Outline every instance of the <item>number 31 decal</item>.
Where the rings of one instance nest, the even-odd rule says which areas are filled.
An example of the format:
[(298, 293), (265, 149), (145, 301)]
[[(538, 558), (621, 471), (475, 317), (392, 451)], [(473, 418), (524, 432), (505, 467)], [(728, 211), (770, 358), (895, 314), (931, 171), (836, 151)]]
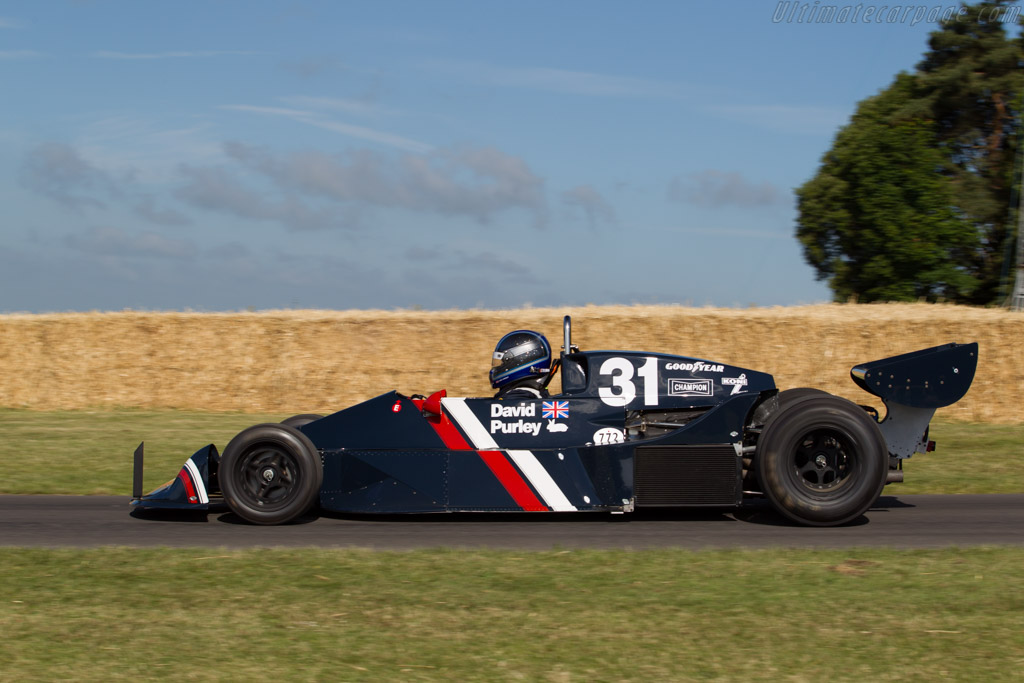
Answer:
[(599, 370), (599, 375), (607, 375), (611, 377), (612, 385), (599, 387), (598, 393), (602, 401), (607, 405), (619, 407), (629, 405), (637, 397), (637, 387), (633, 379), (635, 374), (642, 380), (644, 405), (658, 405), (658, 381), (657, 358), (649, 357), (637, 371), (630, 360), (620, 357), (612, 357), (604, 361)]

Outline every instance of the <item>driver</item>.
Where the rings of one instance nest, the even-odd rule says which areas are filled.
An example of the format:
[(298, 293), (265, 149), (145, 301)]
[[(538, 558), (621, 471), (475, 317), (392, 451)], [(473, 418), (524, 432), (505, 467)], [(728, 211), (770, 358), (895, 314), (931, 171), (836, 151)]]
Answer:
[(552, 368), (552, 355), (550, 346), (546, 338), (540, 333), (529, 330), (515, 330), (501, 338), (495, 348), (492, 358), (492, 367), (489, 374), (492, 387), (499, 390), (495, 398), (545, 398), (549, 396), (546, 387), (551, 378)]

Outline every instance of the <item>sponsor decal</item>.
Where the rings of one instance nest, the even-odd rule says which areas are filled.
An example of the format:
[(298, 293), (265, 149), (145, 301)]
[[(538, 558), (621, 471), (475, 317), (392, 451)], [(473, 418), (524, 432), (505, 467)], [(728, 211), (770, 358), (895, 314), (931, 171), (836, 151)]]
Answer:
[(722, 378), (721, 382), (725, 386), (733, 386), (733, 389), (730, 395), (736, 394), (740, 392), (742, 387), (746, 387), (748, 383), (745, 373), (735, 378)]
[(713, 381), (708, 379), (702, 379), (696, 380), (677, 378), (668, 378), (668, 394), (674, 396), (709, 396), (713, 395)]
[(546, 428), (548, 432), (555, 433), (568, 432), (568, 426), (564, 423), (560, 423), (553, 419), (548, 421)]
[(537, 436), (540, 432), (543, 423), (525, 420), (521, 418), (534, 418), (536, 414), (536, 403), (530, 403), (506, 406), (499, 403), (492, 403), (490, 416), (494, 418), (520, 418), (514, 422), (503, 419), (491, 419), (490, 424), (490, 434), (522, 434)]
[(542, 417), (548, 419), (569, 418), (569, 401), (543, 401), (542, 406)]
[(711, 364), (699, 361), (689, 362), (691, 363), (681, 362), (670, 362), (665, 365), (665, 370), (681, 370), (693, 372), (711, 372), (720, 373), (724, 371), (723, 365), (717, 364)]
[(399, 413), (402, 409), (401, 401), (400, 400), (396, 400), (391, 409), (393, 413)]
[(539, 422), (528, 422), (521, 419), (515, 422), (507, 422), (500, 420), (491, 420), (490, 425), (490, 433), (493, 434), (499, 433), (504, 434), (526, 434), (537, 437), (543, 424)]
[(596, 445), (607, 445), (624, 443), (624, 435), (621, 430), (613, 428), (602, 428), (595, 432), (593, 436), (593, 443)]
[(494, 402), (491, 406), (491, 417), (536, 417), (536, 403), (530, 403), (506, 406)]

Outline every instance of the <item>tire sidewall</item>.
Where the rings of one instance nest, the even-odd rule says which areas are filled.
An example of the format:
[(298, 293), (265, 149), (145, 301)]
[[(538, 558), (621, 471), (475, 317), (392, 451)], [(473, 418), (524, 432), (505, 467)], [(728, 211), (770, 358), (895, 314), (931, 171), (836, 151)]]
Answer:
[[(222, 455), (218, 473), (222, 493), (230, 509), (248, 522), (266, 525), (287, 523), (306, 513), (313, 505), (318, 497), (322, 482), (322, 468), (318, 451), (309, 438), (294, 427), (275, 423), (254, 425), (242, 431), (231, 440)], [(269, 510), (262, 509), (245, 491), (241, 467), (247, 454), (260, 447), (269, 445), (287, 451), (297, 466), (298, 482), (289, 493), (284, 503)]]
[[(887, 445), (877, 426), (865, 412), (850, 401), (834, 396), (809, 394), (785, 405), (766, 425), (761, 437), (757, 460), (757, 470), (762, 489), (777, 510), (792, 520), (811, 526), (830, 526), (843, 524), (859, 517), (877, 500), (885, 483), (888, 467)], [(807, 433), (819, 429), (827, 429), (838, 433), (855, 455), (854, 467), (841, 491), (815, 492), (798, 482), (793, 471), (794, 451)]]

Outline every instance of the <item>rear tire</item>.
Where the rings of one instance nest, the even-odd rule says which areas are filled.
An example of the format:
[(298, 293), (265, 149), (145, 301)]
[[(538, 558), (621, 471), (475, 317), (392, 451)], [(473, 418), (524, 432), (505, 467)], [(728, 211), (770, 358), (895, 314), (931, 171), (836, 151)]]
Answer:
[(241, 431), (226, 447), (219, 466), (219, 480), (224, 497), (231, 510), (247, 521), (263, 525), (285, 524), (306, 513), (318, 498), (323, 476), (319, 453), (310, 440), (294, 427), (282, 424), (260, 424)]
[(321, 419), (324, 416), (316, 414), (299, 414), (288, 418), (282, 421), (281, 424), (293, 427), (298, 428), (317, 420)]
[(862, 515), (877, 499), (885, 483), (888, 470), (887, 445), (877, 426), (859, 406), (839, 397), (810, 393), (782, 405), (766, 424), (758, 443), (755, 466), (762, 489), (777, 510), (792, 520), (809, 526), (833, 526), (846, 523)]
[(780, 409), (792, 404), (809, 396), (830, 396), (831, 394), (820, 389), (804, 387), (794, 388), (781, 391), (777, 396)]

